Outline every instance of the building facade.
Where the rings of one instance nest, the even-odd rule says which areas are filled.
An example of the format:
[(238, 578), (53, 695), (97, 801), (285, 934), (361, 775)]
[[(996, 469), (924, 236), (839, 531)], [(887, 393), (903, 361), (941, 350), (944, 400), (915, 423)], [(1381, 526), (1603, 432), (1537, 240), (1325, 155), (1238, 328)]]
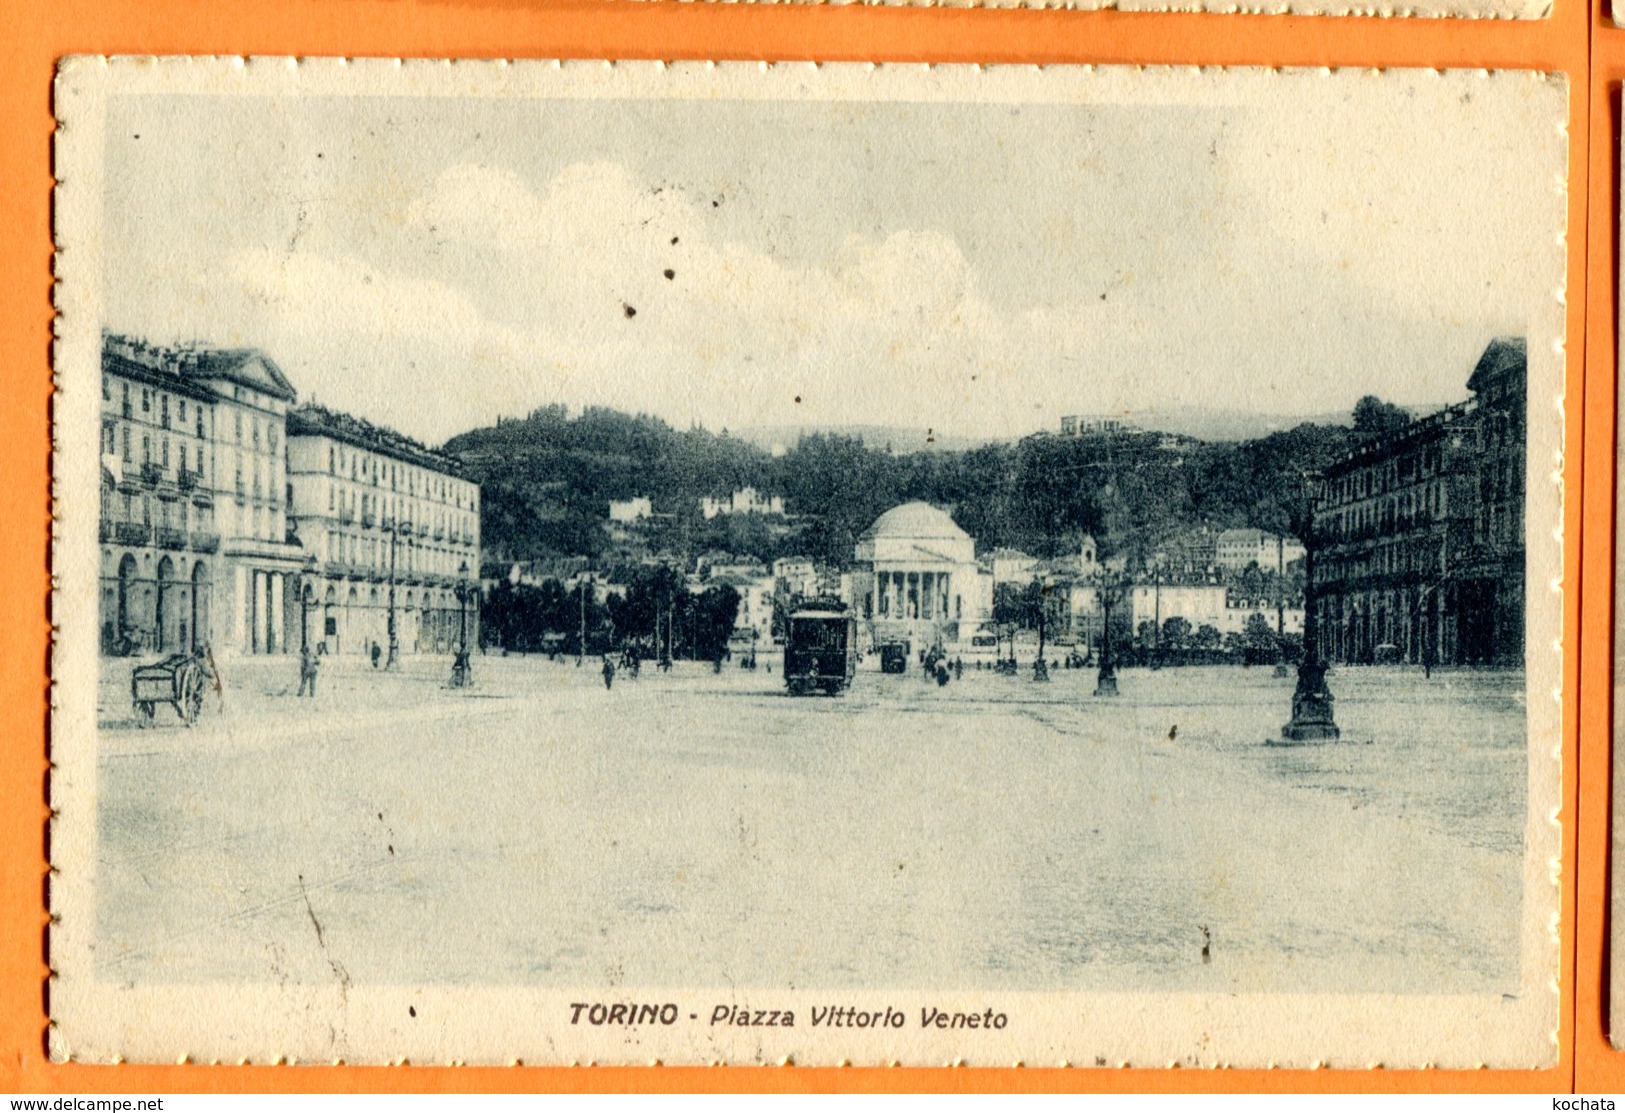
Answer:
[(721, 515), (744, 514), (750, 513), (780, 515), (785, 514), (782, 495), (763, 495), (751, 486), (734, 490), (729, 496), (721, 498), (703, 497), (700, 502), (701, 514), (707, 521)]
[(479, 487), (461, 475), (460, 463), (401, 434), (309, 403), (289, 413), (287, 444), (289, 506), (297, 537), (309, 559), (306, 592), (297, 606), (296, 628), (331, 653), (369, 654), (375, 645), (388, 652), (392, 624), (397, 652), (454, 652), (462, 643), (477, 644), (479, 600)]
[[(361, 651), (387, 601), (367, 612), (376, 586), (389, 580), (376, 536), (395, 515), (408, 524), (397, 530), (403, 648), (448, 648), (456, 631), (456, 587), (478, 583), (478, 487), (457, 475), (457, 463), (387, 430), (315, 407), (295, 410), (295, 390), (273, 360), (258, 350), (155, 345), (107, 334), (102, 353), (100, 544), (101, 552), (100, 621), (103, 652), (122, 656), (208, 651), (218, 655), (296, 653), (312, 635), (331, 651)], [(477, 621), (478, 593), (473, 595), (470, 618)]]
[(214, 446), (214, 395), (202, 382), (184, 374), (178, 355), (118, 336), (106, 336), (103, 343), (100, 459), (100, 623), (102, 651), (121, 654), (189, 652), (211, 641), (217, 596), (224, 598), (216, 506), (219, 497)]
[(1062, 436), (1104, 436), (1137, 432), (1137, 427), (1120, 417), (1109, 415), (1069, 415), (1061, 417), (1060, 428)]
[(1319, 651), (1328, 661), (1361, 663), (1394, 656), (1414, 663), (1518, 666), (1524, 659), (1524, 502), (1526, 458), (1526, 350), (1523, 338), (1499, 338), (1490, 343), (1468, 379), (1470, 399), (1383, 435), (1326, 469), (1317, 484), (1310, 572)]
[(303, 567), (303, 553), (286, 536), (283, 439), (285, 414), (295, 392), (273, 360), (257, 350), (157, 346), (108, 334), (102, 352), (101, 628), (104, 651), (119, 654), (189, 652), (206, 647), (220, 653), (269, 653), (283, 650), (285, 580)]
[(611, 500), (608, 505), (608, 518), (612, 523), (631, 524), (652, 516), (652, 503), (648, 497), (640, 496), (625, 500)]
[(946, 512), (918, 500), (898, 506), (881, 515), (856, 543), (851, 589), (859, 616), (867, 625), (874, 642), (905, 638), (917, 646), (954, 643), (971, 634), (985, 620), (974, 539), (958, 526)]
[(216, 518), (221, 537), (220, 552), (226, 572), (224, 599), (229, 611), (216, 615), (214, 647), (241, 654), (272, 654), (289, 652), (286, 616), (291, 596), (290, 586), (304, 569), (306, 554), (289, 536), (286, 501), (285, 419), (296, 394), (284, 374), (266, 354), (251, 349), (193, 351), (183, 357), (185, 366), (214, 396), (213, 474), (216, 479)]
[(1265, 570), (1282, 571), (1305, 556), (1305, 548), (1299, 539), (1279, 535), (1255, 528), (1237, 528), (1223, 531), (1216, 537), (1214, 545), (1214, 564), (1231, 571), (1241, 571), (1254, 564)]

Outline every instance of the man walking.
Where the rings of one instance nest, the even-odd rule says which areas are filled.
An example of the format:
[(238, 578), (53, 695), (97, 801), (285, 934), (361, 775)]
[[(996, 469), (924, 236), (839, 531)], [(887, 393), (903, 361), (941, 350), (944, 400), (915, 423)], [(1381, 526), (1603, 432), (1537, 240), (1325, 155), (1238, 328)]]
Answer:
[(315, 694), (315, 687), (319, 661), (317, 655), (307, 646), (301, 649), (300, 658), (300, 683), (297, 696), (302, 697), (307, 695), (313, 699)]

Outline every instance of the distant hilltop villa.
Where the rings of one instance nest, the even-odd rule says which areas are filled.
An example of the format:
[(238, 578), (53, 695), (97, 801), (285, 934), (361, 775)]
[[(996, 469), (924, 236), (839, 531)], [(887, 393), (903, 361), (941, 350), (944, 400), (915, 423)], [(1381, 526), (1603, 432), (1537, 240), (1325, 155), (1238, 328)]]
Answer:
[(1099, 414), (1091, 415), (1068, 415), (1061, 418), (1060, 429), (1062, 436), (1097, 436), (1139, 432), (1138, 427), (1119, 416)]
[(754, 513), (784, 515), (784, 507), (782, 495), (762, 495), (753, 487), (744, 487), (723, 498), (703, 497), (700, 502), (701, 513), (705, 519), (709, 520), (721, 515)]

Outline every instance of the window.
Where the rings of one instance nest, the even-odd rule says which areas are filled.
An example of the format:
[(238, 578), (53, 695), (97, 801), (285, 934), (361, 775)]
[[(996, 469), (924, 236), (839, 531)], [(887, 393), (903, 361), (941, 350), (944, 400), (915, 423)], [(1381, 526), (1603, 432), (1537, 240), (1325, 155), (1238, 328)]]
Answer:
[(277, 438), (275, 426), (268, 423), (267, 428), (267, 433), (268, 451), (275, 453), (277, 446)]
[(151, 464), (151, 449), (150, 438), (143, 434), (142, 441), (142, 449), (143, 465)]
[(196, 415), (196, 427), (197, 435), (201, 438), (205, 436), (204, 410), (201, 405), (197, 408)]
[(150, 392), (147, 388), (143, 388), (142, 393), (142, 413), (150, 413), (151, 408), (150, 401)]
[(128, 382), (121, 384), (121, 407), (122, 415), (126, 418), (132, 417), (132, 412), (130, 390)]
[(251, 425), (251, 431), (253, 448), (258, 451), (261, 444), (260, 423), (257, 418), (252, 420)]
[(165, 393), (160, 395), (161, 424), (165, 428), (170, 428), (170, 415), (169, 396)]
[(336, 474), (336, 455), (335, 448), (330, 445), (329, 450), (328, 470), (330, 475)]
[(328, 509), (330, 513), (335, 511), (336, 505), (335, 490), (331, 483), (328, 487)]
[(124, 463), (132, 463), (131, 438), (130, 427), (124, 426), (122, 430), (122, 458)]
[(102, 379), (102, 397), (104, 401), (111, 401), (111, 386), (105, 374)]
[(183, 399), (178, 402), (178, 421), (183, 427), (186, 422), (186, 401)]
[(102, 451), (104, 455), (112, 455), (116, 450), (116, 425), (110, 421), (103, 423), (103, 436)]
[(240, 411), (234, 411), (234, 438), (239, 445), (243, 440), (242, 415)]
[(170, 458), (170, 445), (169, 438), (165, 437), (161, 443), (161, 466), (167, 470), (169, 466)]
[(201, 445), (196, 448), (196, 468), (199, 479), (204, 478), (204, 453)]

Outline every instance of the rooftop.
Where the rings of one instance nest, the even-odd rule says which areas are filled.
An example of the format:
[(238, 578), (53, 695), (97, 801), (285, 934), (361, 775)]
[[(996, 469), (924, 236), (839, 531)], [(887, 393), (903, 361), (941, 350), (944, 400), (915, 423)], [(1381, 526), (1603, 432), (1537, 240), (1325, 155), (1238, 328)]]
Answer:
[(103, 338), (104, 367), (110, 364), (132, 366), (154, 374), (171, 377), (194, 385), (218, 379), (246, 386), (290, 403), (296, 400), (296, 392), (283, 372), (269, 356), (256, 348), (219, 349), (190, 344), (167, 346), (155, 345), (139, 339), (108, 333)]
[(922, 501), (913, 501), (895, 507), (881, 515), (861, 537), (866, 540), (882, 538), (916, 540), (970, 540), (969, 535), (955, 523), (946, 512)]
[(431, 449), (414, 439), (386, 427), (312, 403), (305, 403), (287, 414), (287, 436), (325, 436), (401, 460), (452, 475), (461, 475), (462, 467), (458, 458)]

